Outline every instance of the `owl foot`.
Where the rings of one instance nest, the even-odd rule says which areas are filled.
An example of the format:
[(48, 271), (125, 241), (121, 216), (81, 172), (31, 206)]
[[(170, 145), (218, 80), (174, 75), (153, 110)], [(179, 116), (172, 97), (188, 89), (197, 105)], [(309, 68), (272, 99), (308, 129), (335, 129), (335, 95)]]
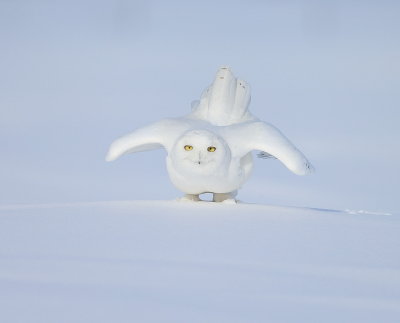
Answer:
[(224, 193), (214, 193), (213, 196), (213, 202), (222, 202), (228, 204), (236, 204), (236, 200), (233, 198), (236, 196), (237, 192), (235, 191), (236, 192)]
[(183, 197), (179, 198), (178, 197), (178, 201), (185, 202), (197, 201), (201, 201), (201, 198), (200, 200), (199, 195), (191, 194), (185, 194)]

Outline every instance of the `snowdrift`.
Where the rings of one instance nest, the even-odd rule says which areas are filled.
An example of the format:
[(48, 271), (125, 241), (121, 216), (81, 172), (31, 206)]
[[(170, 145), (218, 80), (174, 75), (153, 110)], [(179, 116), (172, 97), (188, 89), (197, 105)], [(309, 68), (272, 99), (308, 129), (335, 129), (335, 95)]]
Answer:
[(334, 322), (400, 322), (400, 224), (398, 215), (244, 204), (228, 205), (203, 202), (151, 201), (125, 201), (62, 205), (0, 206), (0, 306), (2, 322), (58, 323), (101, 322)]

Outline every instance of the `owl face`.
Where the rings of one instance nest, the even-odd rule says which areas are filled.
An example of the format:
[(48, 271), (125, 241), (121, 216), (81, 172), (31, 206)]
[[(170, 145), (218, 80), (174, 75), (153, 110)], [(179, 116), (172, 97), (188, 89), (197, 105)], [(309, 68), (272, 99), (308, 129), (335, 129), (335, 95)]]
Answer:
[(194, 130), (186, 133), (177, 140), (173, 149), (172, 158), (175, 168), (187, 172), (202, 174), (209, 174), (228, 164), (230, 159), (230, 152), (229, 148), (223, 139), (209, 131), (203, 130)]

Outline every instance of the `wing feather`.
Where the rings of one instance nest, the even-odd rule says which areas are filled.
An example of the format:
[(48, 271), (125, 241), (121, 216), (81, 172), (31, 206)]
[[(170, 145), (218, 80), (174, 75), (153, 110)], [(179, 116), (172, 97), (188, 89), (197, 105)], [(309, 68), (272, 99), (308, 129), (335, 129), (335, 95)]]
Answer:
[(244, 155), (253, 150), (258, 150), (266, 153), (278, 159), (290, 170), (296, 174), (303, 175), (313, 172), (314, 168), (301, 151), (294, 146), (278, 129), (271, 125), (260, 121), (256, 122), (252, 122), (235, 126), (234, 127), (226, 128), (229, 133), (227, 137), (231, 138), (230, 147), (240, 155)]
[(106, 157), (106, 161), (112, 161), (127, 153), (131, 153), (162, 148), (168, 150), (179, 134), (190, 126), (175, 119), (165, 119), (138, 129), (131, 133), (117, 139), (111, 144)]

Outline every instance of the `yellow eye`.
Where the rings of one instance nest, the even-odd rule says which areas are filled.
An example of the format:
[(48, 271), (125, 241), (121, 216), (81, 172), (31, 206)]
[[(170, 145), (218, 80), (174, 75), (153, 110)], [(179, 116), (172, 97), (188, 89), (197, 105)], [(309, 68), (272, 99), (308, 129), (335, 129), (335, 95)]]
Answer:
[(193, 149), (193, 146), (189, 145), (185, 145), (184, 148), (186, 151), (189, 151)]
[(216, 147), (213, 147), (211, 146), (206, 149), (210, 152), (215, 152), (216, 151)]

